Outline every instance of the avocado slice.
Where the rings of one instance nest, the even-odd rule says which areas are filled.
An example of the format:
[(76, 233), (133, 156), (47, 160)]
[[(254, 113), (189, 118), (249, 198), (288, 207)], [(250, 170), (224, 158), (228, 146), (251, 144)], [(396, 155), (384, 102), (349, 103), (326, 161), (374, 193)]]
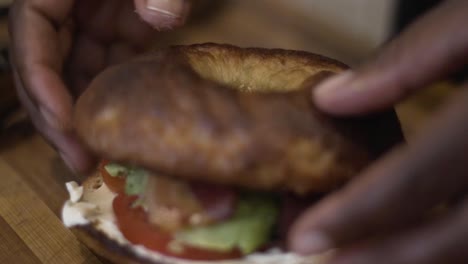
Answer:
[(127, 173), (129, 169), (126, 167), (116, 163), (109, 163), (104, 166), (104, 167), (108, 174), (113, 177), (118, 177), (118, 176), (127, 174)]
[(113, 177), (117, 177), (125, 175), (126, 179), (125, 184), (125, 193), (128, 195), (138, 195), (143, 194), (146, 185), (148, 173), (147, 171), (141, 168), (135, 167), (126, 166), (116, 163), (107, 163), (104, 167), (107, 172)]
[(125, 188), (125, 193), (128, 195), (139, 195), (144, 193), (147, 181), (148, 173), (146, 170), (137, 168), (133, 168), (129, 169), (127, 174)]
[(214, 225), (194, 228), (182, 231), (176, 234), (175, 239), (182, 244), (200, 248), (218, 251), (229, 251), (237, 248), (244, 254), (250, 254), (268, 241), (271, 235), (274, 224), (275, 225), (278, 213), (278, 206), (275, 198), (271, 195), (255, 194), (250, 193), (243, 194), (238, 202), (234, 216), (226, 222), (222, 222)]

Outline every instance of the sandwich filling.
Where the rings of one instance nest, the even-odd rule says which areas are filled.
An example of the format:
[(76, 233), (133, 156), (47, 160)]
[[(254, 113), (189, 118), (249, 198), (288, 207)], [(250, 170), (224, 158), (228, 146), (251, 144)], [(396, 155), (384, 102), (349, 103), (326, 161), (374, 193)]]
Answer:
[(272, 237), (274, 228), (278, 218), (279, 205), (277, 197), (271, 194), (247, 191), (221, 186), (202, 183), (191, 183), (154, 174), (143, 169), (112, 163), (103, 163), (100, 167), (100, 172), (104, 182), (116, 195), (113, 202), (113, 208), (119, 228), (126, 239), (133, 243), (142, 245), (166, 255), (197, 260), (213, 260), (237, 258), (265, 248)]
[[(229, 218), (220, 218), (216, 221), (209, 222), (187, 223), (182, 227), (168, 231), (150, 222), (148, 201), (136, 190), (143, 190), (143, 183), (155, 175), (148, 176), (148, 172), (141, 170), (131, 176), (125, 175), (132, 168), (122, 167), (115, 173), (117, 166), (102, 163), (98, 175), (92, 176), (81, 186), (74, 182), (66, 183), (70, 198), (65, 204), (62, 210), (62, 218), (65, 225), (70, 228), (91, 225), (93, 229), (132, 253), (139, 258), (157, 263), (198, 264), (206, 263), (241, 264), (287, 264), (322, 263), (331, 256), (334, 252), (326, 252), (322, 254), (306, 256), (300, 256), (290, 252), (285, 252), (278, 245), (268, 246), (275, 232), (280, 239), (282, 235), (281, 226), (288, 227), (290, 222), (286, 219), (294, 219), (303, 206), (311, 203), (304, 200), (302, 205), (297, 199), (281, 196), (279, 209), (277, 197), (269, 194), (254, 194), (247, 192), (236, 192), (236, 197), (232, 212)], [(134, 175), (146, 175), (128, 181)], [(205, 198), (214, 193), (205, 189), (207, 194)]]

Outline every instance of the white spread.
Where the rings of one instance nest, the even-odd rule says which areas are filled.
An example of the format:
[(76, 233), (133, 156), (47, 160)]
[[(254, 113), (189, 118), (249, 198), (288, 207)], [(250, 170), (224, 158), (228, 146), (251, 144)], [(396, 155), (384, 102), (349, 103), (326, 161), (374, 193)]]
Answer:
[[(84, 192), (83, 187), (74, 182), (70, 182), (65, 185), (70, 195), (70, 200), (67, 200), (62, 210), (62, 219), (66, 227), (70, 227), (89, 224), (93, 224), (96, 229), (102, 232), (110, 238), (113, 239), (123, 246), (127, 246), (138, 256), (152, 260), (166, 263), (187, 264), (212, 264), (214, 261), (193, 261), (164, 256), (143, 246), (131, 244), (122, 234), (115, 223), (115, 218), (112, 207), (112, 202), (115, 194), (111, 192), (107, 186), (103, 184), (97, 189), (91, 189)], [(274, 249), (266, 253), (260, 253), (248, 255), (242, 259), (234, 260), (216, 261), (216, 264), (317, 264), (322, 263), (329, 257), (330, 253), (314, 256), (303, 257), (292, 253), (285, 253), (278, 249)]]
[(75, 203), (76, 203), (80, 200), (83, 195), (83, 187), (78, 185), (76, 182), (70, 182), (66, 183), (67, 192), (69, 192), (70, 198), (70, 202)]

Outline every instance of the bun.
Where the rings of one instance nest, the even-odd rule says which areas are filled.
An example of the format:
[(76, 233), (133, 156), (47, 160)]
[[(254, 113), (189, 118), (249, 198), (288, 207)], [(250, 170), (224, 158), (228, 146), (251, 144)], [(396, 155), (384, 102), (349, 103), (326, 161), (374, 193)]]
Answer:
[[(102, 210), (103, 201), (95, 201), (96, 196), (93, 193), (101, 192), (105, 192), (102, 179), (98, 173), (97, 173), (87, 179), (83, 184), (83, 194), (80, 202), (91, 204), (99, 203), (101, 205), (98, 209), (92, 216), (87, 218), (91, 222), (88, 224), (71, 227), (72, 232), (76, 235), (78, 239), (98, 255), (116, 264), (202, 264), (204, 263), (231, 264), (318, 264), (323, 263), (330, 256), (331, 252), (319, 255), (303, 257), (291, 254), (281, 253), (260, 253), (254, 257), (235, 260), (217, 261), (209, 261), (205, 262), (201, 261), (192, 261), (163, 256), (155, 252), (148, 253), (148, 251), (137, 251), (134, 246), (130, 246), (126, 241), (120, 241), (115, 238), (115, 234), (110, 234), (105, 230), (109, 230), (110, 223), (104, 223), (110, 219), (105, 216), (105, 210)], [(111, 196), (109, 200), (104, 203), (112, 203)], [(106, 228), (101, 227), (106, 226)]]
[(346, 65), (334, 60), (310, 53), (277, 49), (241, 48), (229, 45), (209, 44), (178, 46), (148, 54), (136, 60), (110, 68), (98, 76), (79, 99), (76, 106), (75, 119), (77, 133), (84, 143), (96, 154), (111, 160), (137, 164), (164, 174), (196, 181), (205, 181), (262, 190), (288, 190), (301, 194), (313, 191), (325, 192), (335, 188), (359, 172), (370, 162), (402, 139), (401, 130), (394, 111), (388, 111), (377, 115), (351, 119), (339, 119), (328, 116), (317, 110), (310, 99), (311, 89), (324, 78), (347, 69)]

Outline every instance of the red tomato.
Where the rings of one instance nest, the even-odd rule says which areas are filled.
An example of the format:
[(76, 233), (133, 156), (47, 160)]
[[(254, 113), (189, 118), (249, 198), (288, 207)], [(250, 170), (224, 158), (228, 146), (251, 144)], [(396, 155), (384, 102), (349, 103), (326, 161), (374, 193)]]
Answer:
[(183, 250), (179, 253), (170, 250), (168, 246), (172, 239), (172, 235), (156, 228), (155, 226), (148, 222), (146, 212), (140, 207), (132, 208), (132, 203), (138, 198), (135, 196), (127, 196), (123, 194), (119, 194), (113, 201), (113, 207), (117, 220), (118, 225), (120, 230), (127, 240), (135, 244), (142, 245), (149, 249), (156, 251), (164, 255), (193, 260), (220, 260), (238, 258), (242, 256), (238, 250), (227, 252), (219, 252), (200, 249), (184, 245)]
[(105, 168), (105, 165), (109, 162), (105, 161), (102, 161), (99, 166), (99, 170), (104, 182), (110, 190), (114, 192), (115, 193), (124, 193), (125, 189), (125, 177), (114, 177), (109, 174)]

